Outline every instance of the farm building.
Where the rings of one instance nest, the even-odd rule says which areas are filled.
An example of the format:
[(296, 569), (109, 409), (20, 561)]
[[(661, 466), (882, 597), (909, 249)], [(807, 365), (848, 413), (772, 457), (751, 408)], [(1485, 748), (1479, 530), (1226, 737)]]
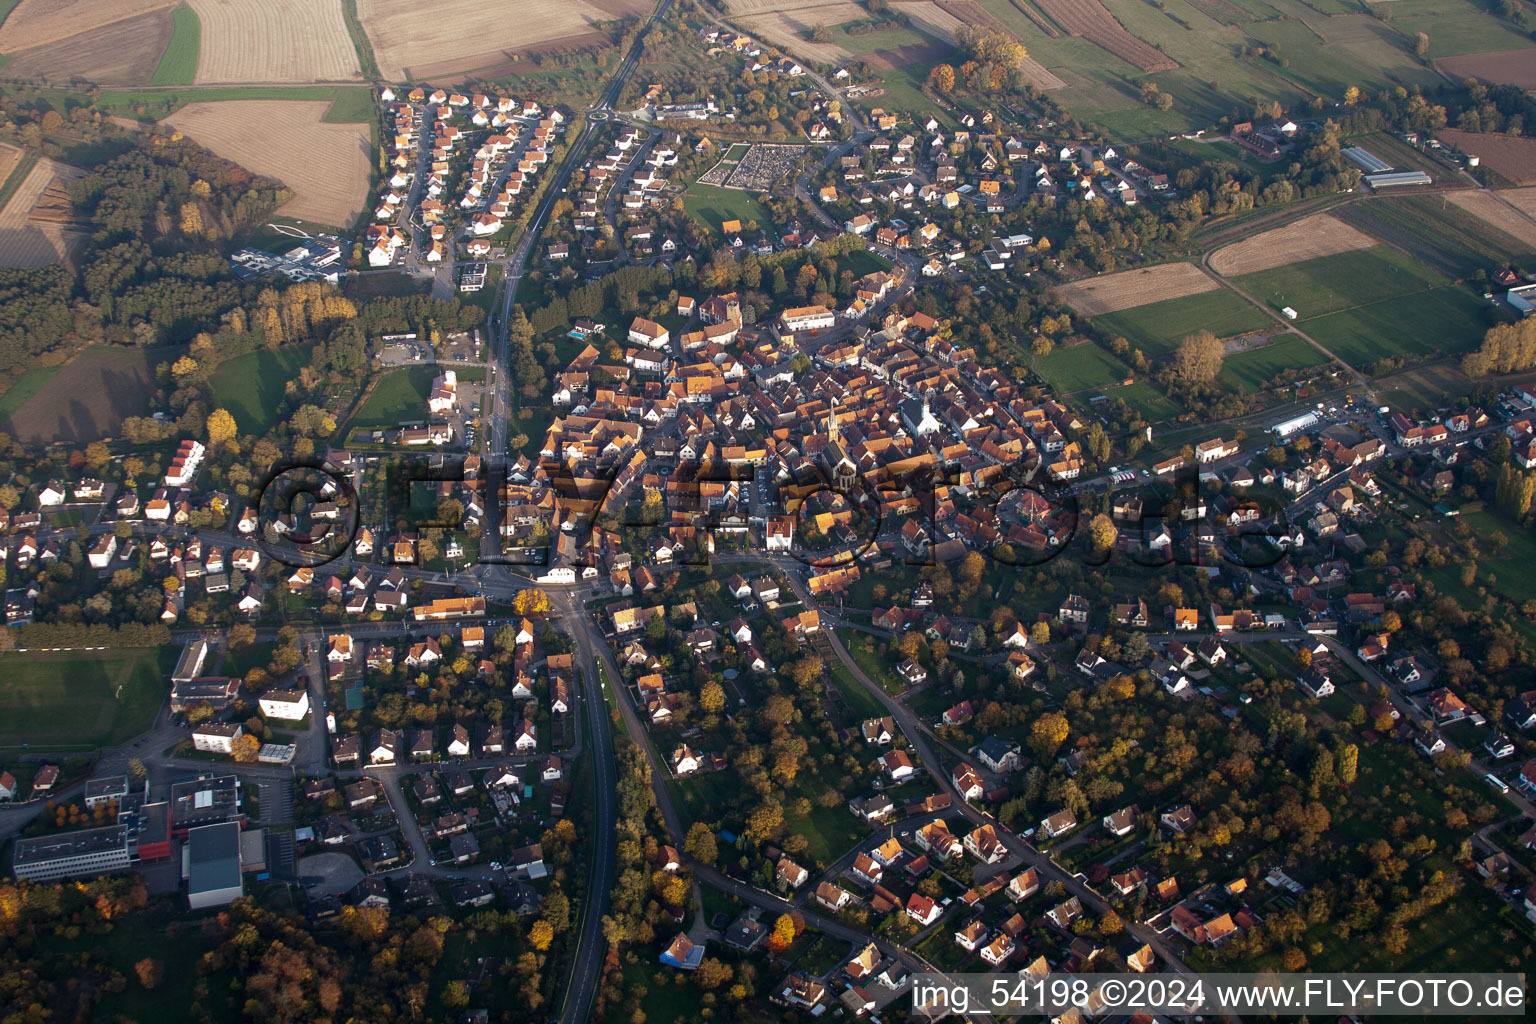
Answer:
[(1421, 171), (1403, 171), (1377, 174), (1366, 174), (1363, 180), (1373, 188), (1379, 188), (1410, 185), (1427, 185), (1432, 183), (1431, 176)]

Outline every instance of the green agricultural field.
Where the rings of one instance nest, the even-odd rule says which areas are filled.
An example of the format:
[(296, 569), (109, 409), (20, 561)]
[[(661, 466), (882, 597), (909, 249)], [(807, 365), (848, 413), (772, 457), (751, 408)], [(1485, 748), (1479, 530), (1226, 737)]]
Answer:
[(258, 351), (224, 362), (217, 367), (210, 382), (215, 406), (224, 408), (232, 414), (241, 433), (264, 434), (277, 424), (276, 412), (283, 400), (286, 384), (297, 376), (301, 368), (309, 364), (312, 346), (295, 346), (280, 349)]
[(1497, 265), (1518, 264), (1536, 265), (1530, 247), (1478, 219), (1440, 196), (1419, 195), (1386, 197), (1348, 204), (1334, 211), (1341, 219), (1383, 241), (1408, 252), (1424, 263), (1451, 278), (1462, 279)]
[(832, 43), (857, 56), (901, 47), (927, 44), (931, 39), (919, 31), (893, 23), (885, 23), (873, 31), (862, 34), (850, 34), (844, 24), (830, 29)]
[(366, 400), (349, 422), (349, 426), (365, 428), (394, 427), (404, 421), (418, 421), (427, 419), (427, 402), (431, 389), (431, 383), (438, 371), (435, 366), (418, 365), (383, 372)]
[(173, 33), (150, 80), (150, 85), (181, 85), (193, 83), (196, 75), (200, 50), (200, 22), (195, 11), (189, 6), (184, 4), (173, 12)]
[(1145, 381), (1138, 381), (1128, 385), (1110, 389), (1103, 392), (1106, 396), (1123, 402), (1145, 422), (1156, 423), (1175, 417), (1184, 411), (1182, 406), (1168, 398)]
[(1432, 59), (1458, 55), (1525, 48), (1531, 46), (1531, 40), (1508, 22), (1491, 15), (1486, 6), (1473, 0), (1393, 0), (1391, 26), (1410, 40), (1419, 32), (1425, 32), (1430, 38), (1430, 55)]
[(323, 119), (334, 122), (345, 120), (337, 112), (350, 113), (356, 109), (357, 100), (342, 100), (342, 94), (370, 92), (366, 87), (305, 85), (291, 87), (270, 85), (251, 87), (225, 86), (189, 86), (183, 89), (167, 90), (143, 89), (105, 89), (93, 106), (106, 114), (152, 120), (164, 118), (189, 103), (235, 100), (330, 100), (333, 105)]
[(0, 423), (4, 423), (61, 370), (63, 366), (37, 367), (26, 370), (0, 395)]
[(1326, 358), (1301, 337), (1294, 335), (1284, 335), (1262, 348), (1236, 354), (1225, 358), (1219, 380), (1228, 389), (1245, 393), (1252, 393), (1264, 389), (1280, 374), (1286, 371), (1306, 368), (1327, 362)]
[[(1023, 41), (1031, 55), (1069, 84), (1049, 95), (1067, 109), (1122, 139), (1143, 139), (1208, 125), (1251, 107), (1255, 97), (1277, 101), (1293, 112), (1316, 97), (1336, 101), (1350, 84), (1369, 91), (1390, 87), (1436, 86), (1442, 81), (1433, 69), (1414, 57), (1405, 9), (1455, 12), (1447, 18), (1430, 17), (1448, 45), (1436, 44), (1437, 28), (1429, 28), (1432, 53), (1469, 52), (1453, 35), (1479, 40), (1473, 49), (1505, 49), (1525, 45), (1512, 29), (1468, 0), (1395, 0), (1388, 23), (1379, 20), (1358, 0), (1174, 0), (1113, 4), (1113, 13), (1130, 32), (1160, 48), (1181, 66), (1148, 75), (1083, 38), (1063, 34), (1053, 39), (1008, 0), (979, 0), (982, 6)], [(1164, 113), (1141, 102), (1138, 87), (1149, 79), (1174, 98), (1174, 106)], [(1261, 43), (1276, 47), (1277, 57), (1241, 56), (1243, 49)]]
[(1092, 388), (1100, 388), (1129, 376), (1130, 372), (1124, 365), (1093, 342), (1069, 346), (1058, 346), (1050, 355), (1034, 360), (1034, 371), (1062, 394), (1068, 394)]
[(373, 123), (376, 114), (373, 91), (365, 86), (344, 86), (335, 89), (331, 105), (322, 117), (322, 122), (333, 123)]
[(1273, 320), (1234, 292), (1223, 289), (1158, 302), (1093, 317), (1095, 325), (1105, 332), (1125, 337), (1132, 347), (1141, 349), (1149, 358), (1159, 358), (1172, 353), (1184, 338), (1202, 329), (1209, 330), (1219, 337), (1228, 337), (1261, 329), (1272, 324)]
[(171, 647), (89, 652), (51, 652), (11, 653), (0, 655), (0, 676), (6, 683), (0, 690), (0, 747), (14, 748), (26, 743), (37, 749), (82, 749), (120, 745), (151, 726), (167, 692), (166, 679), (176, 660), (177, 649)]
[(1383, 246), (1322, 257), (1234, 278), (1235, 283), (1257, 299), (1269, 303), (1275, 310), (1288, 306), (1297, 310), (1301, 322), (1354, 307), (1449, 285), (1449, 281), (1429, 268), (1392, 248)]
[(1356, 368), (1364, 368), (1387, 356), (1427, 357), (1458, 353), (1477, 347), (1490, 323), (1492, 307), (1469, 291), (1457, 286), (1447, 286), (1396, 298), (1390, 298), (1308, 321), (1305, 326), (1307, 333)]
[(744, 227), (750, 221), (754, 221), (761, 227), (771, 226), (772, 221), (770, 216), (751, 193), (695, 183), (683, 193), (684, 208), (697, 221), (716, 234), (722, 234), (722, 224), (728, 220), (740, 220)]
[(853, 250), (836, 259), (838, 272), (849, 271), (857, 278), (882, 270), (889, 270), (892, 266), (891, 262), (867, 250)]

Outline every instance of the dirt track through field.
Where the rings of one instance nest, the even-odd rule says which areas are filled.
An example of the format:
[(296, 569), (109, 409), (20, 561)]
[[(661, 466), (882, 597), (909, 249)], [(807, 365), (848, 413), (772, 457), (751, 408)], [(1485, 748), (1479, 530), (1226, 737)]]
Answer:
[(84, 173), (80, 170), (45, 158), (35, 164), (0, 213), (0, 268), (36, 268), (56, 263), (65, 258), (85, 237), (82, 233), (69, 230), (67, 224), (51, 218), (40, 220), (33, 218), (34, 208), (55, 183), (76, 179)]
[(341, 0), (189, 0), (201, 23), (200, 52), (196, 83), (299, 82), (346, 80), (359, 73), (358, 60), (343, 18)]
[(1523, 188), (1502, 190), (1498, 192), (1499, 197), (1514, 205), (1532, 218), (1536, 220), (1536, 186)]
[(1446, 198), (1459, 207), (1485, 223), (1509, 236), (1530, 249), (1536, 250), (1536, 220), (1526, 208), (1517, 203), (1514, 210), (1506, 200), (1513, 200), (1509, 192), (1497, 194), (1481, 190), (1471, 191), (1459, 191), (1446, 193)]
[(22, 0), (0, 27), (0, 53), (9, 53), (61, 40), (77, 34), (135, 17), (151, 11), (177, 6), (181, 0)]
[(1372, 247), (1380, 243), (1377, 239), (1327, 214), (1315, 214), (1287, 225), (1257, 234), (1224, 247), (1212, 255), (1209, 261), (1212, 270), (1225, 276), (1234, 276), (1257, 272), (1334, 254)]
[(1062, 298), (1079, 313), (1091, 316), (1132, 308), (1168, 299), (1180, 298), (1216, 290), (1222, 286), (1192, 263), (1176, 262), (1140, 269), (1109, 274), (1064, 285), (1057, 289)]
[(652, 9), (648, 0), (562, 0), (444, 0), (426, 5), (415, 0), (358, 0), (358, 14), (373, 46), (383, 76), (397, 81), (407, 77), (406, 69), (435, 69), (436, 74), (451, 66), (469, 69), (501, 63), (536, 45), (590, 33), (597, 23)]
[(370, 136), (367, 124), (328, 124), (321, 121), (330, 101), (238, 100), (190, 103), (173, 114), (167, 121), (194, 141), (254, 173), (282, 181), (295, 195), (278, 213), (346, 229), (358, 215), (366, 198), (370, 168)]

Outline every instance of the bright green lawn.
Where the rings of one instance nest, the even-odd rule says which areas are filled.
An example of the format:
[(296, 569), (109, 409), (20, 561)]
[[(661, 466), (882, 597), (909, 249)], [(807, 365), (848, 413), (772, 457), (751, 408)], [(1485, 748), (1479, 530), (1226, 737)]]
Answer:
[(1232, 280), (1257, 299), (1269, 303), (1276, 309), (1288, 306), (1296, 310), (1302, 322), (1348, 308), (1411, 294), (1450, 282), (1422, 264), (1388, 246), (1380, 245), (1367, 249), (1327, 256), (1237, 277)]
[(46, 367), (34, 367), (23, 372), (0, 396), (0, 423), (13, 415), (55, 375), (62, 369), (62, 365)]
[(1328, 361), (1304, 339), (1295, 335), (1282, 335), (1266, 347), (1229, 356), (1225, 359), (1220, 376), (1221, 383), (1229, 389), (1246, 393), (1252, 393), (1264, 389), (1282, 372), (1316, 365)]
[(1202, 329), (1209, 330), (1219, 337), (1228, 337), (1260, 329), (1272, 323), (1272, 319), (1230, 290), (1223, 289), (1161, 301), (1093, 317), (1094, 323), (1102, 330), (1125, 338), (1150, 358), (1160, 358), (1172, 353), (1184, 338)]
[(277, 411), (282, 402), (287, 382), (297, 377), (300, 369), (309, 363), (312, 346), (294, 346), (279, 349), (258, 351), (226, 361), (218, 366), (210, 382), (213, 392), (214, 404), (231, 412), (241, 433), (264, 434), (277, 424)]
[(173, 33), (150, 80), (150, 85), (180, 85), (193, 83), (196, 75), (200, 49), (200, 22), (195, 11), (189, 6), (184, 4), (173, 12)]
[(1145, 422), (1154, 423), (1174, 417), (1184, 411), (1180, 405), (1165, 396), (1145, 381), (1137, 381), (1129, 385), (1105, 390), (1105, 395), (1123, 402), (1140, 416)]
[(385, 371), (363, 405), (351, 419), (349, 426), (366, 428), (398, 426), (402, 421), (426, 420), (428, 413), (427, 402), (431, 389), (431, 382), (438, 373), (436, 366), (412, 366), (405, 368)]
[(1034, 358), (1034, 371), (1064, 395), (1090, 388), (1098, 388), (1123, 379), (1130, 375), (1126, 367), (1096, 344), (1084, 343), (1071, 346), (1058, 346), (1047, 356)]
[(1456, 286), (1447, 286), (1402, 297), (1383, 300), (1309, 321), (1305, 326), (1306, 332), (1349, 364), (1362, 369), (1387, 356), (1423, 357), (1464, 352), (1479, 344), (1488, 327), (1492, 307), (1466, 289)]
[(8, 653), (0, 656), (0, 747), (16, 747), (25, 743), (39, 749), (81, 749), (119, 745), (149, 728), (167, 693), (167, 677), (179, 653), (175, 647), (86, 652)]
[(744, 230), (749, 221), (755, 221), (760, 228), (771, 225), (771, 218), (752, 193), (694, 183), (683, 195), (684, 208), (694, 219), (716, 234), (723, 234), (722, 224), (728, 220), (741, 220)]

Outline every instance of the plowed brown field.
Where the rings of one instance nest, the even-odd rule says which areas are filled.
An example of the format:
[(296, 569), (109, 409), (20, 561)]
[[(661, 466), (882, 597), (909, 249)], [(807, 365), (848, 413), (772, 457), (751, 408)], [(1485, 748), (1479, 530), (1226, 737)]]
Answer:
[(1169, 70), (1179, 67), (1178, 63), (1150, 44), (1129, 32), (1119, 20), (1098, 0), (1037, 0), (1041, 9), (1070, 35), (1080, 36), (1145, 72)]
[(1186, 262), (1175, 262), (1140, 269), (1108, 274), (1062, 286), (1057, 289), (1063, 299), (1079, 313), (1091, 316), (1216, 290), (1221, 286), (1196, 266)]
[(10, 77), (58, 82), (77, 77), (98, 84), (141, 85), (149, 81), (172, 33), (172, 8), (164, 8), (77, 34), (67, 38), (15, 52), (5, 66), (4, 73)]
[(53, 42), (153, 11), (178, 5), (181, 0), (22, 0), (0, 26), (0, 53), (9, 53)]
[(1327, 214), (1315, 214), (1287, 225), (1257, 234), (1222, 248), (1211, 256), (1210, 265), (1213, 270), (1225, 276), (1248, 274), (1334, 254), (1366, 248), (1379, 244), (1377, 239)]
[(190, 103), (174, 113), (167, 121), (176, 129), (208, 149), (258, 175), (282, 181), (295, 195), (278, 210), (285, 215), (341, 228), (349, 227), (362, 209), (369, 182), (371, 141), (368, 124), (327, 124), (321, 121), (330, 101), (238, 100)]

